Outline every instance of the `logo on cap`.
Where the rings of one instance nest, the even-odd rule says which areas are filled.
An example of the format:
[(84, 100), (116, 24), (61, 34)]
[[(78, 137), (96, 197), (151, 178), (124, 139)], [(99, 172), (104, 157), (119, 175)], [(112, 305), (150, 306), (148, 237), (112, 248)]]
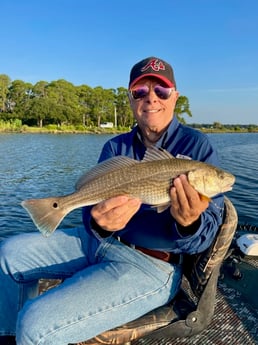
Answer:
[(149, 68), (151, 68), (153, 71), (158, 72), (160, 70), (165, 70), (165, 66), (163, 62), (157, 59), (153, 59), (149, 61), (145, 66), (141, 68), (141, 72), (143, 72), (147, 70)]

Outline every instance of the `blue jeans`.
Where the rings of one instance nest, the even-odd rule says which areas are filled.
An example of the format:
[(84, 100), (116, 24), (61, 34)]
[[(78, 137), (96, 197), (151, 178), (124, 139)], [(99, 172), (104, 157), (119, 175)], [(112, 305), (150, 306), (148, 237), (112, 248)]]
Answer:
[[(76, 343), (93, 337), (105, 331), (135, 319), (152, 310), (166, 303), (173, 298), (178, 290), (181, 280), (181, 266), (172, 264), (153, 258), (127, 246), (112, 237), (105, 239), (99, 239), (92, 234), (87, 233), (84, 228), (57, 230), (50, 238), (45, 238), (39, 233), (24, 234), (12, 237), (1, 243), (0, 250), (0, 335), (16, 335), (17, 345), (62, 345), (70, 343)], [(62, 284), (38, 296), (38, 278), (51, 278), (66, 279)]]

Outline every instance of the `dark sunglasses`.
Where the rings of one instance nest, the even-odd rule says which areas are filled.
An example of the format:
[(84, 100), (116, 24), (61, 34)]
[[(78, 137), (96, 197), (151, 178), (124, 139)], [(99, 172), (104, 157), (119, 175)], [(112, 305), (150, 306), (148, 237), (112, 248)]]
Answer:
[[(130, 94), (134, 100), (138, 100), (142, 99), (148, 95), (150, 91), (150, 90), (149, 86), (145, 85), (140, 85), (136, 87), (129, 91)], [(173, 88), (164, 87), (158, 84), (156, 85), (155, 85), (153, 89), (156, 95), (161, 99), (165, 99), (165, 100), (169, 98), (173, 90)]]

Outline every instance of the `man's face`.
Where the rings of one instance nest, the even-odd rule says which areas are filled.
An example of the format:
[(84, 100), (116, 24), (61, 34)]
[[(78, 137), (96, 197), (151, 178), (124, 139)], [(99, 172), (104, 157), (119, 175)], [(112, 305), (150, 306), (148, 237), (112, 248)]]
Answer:
[[(137, 82), (130, 90), (132, 92), (129, 97), (131, 108), (135, 118), (144, 136), (148, 136), (150, 132), (161, 133), (167, 128), (173, 117), (174, 110), (179, 94), (175, 89), (169, 90), (164, 82), (156, 78), (146, 77)], [(137, 97), (143, 95), (136, 100), (131, 94), (135, 92)], [(168, 96), (168, 99), (163, 98)], [(167, 88), (164, 91), (163, 88)]]

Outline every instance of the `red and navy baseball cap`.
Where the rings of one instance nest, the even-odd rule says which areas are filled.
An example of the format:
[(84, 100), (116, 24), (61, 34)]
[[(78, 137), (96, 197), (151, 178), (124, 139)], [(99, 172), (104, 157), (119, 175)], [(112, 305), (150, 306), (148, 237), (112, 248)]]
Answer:
[(176, 88), (176, 84), (173, 71), (171, 65), (164, 61), (156, 57), (149, 57), (142, 60), (134, 65), (131, 70), (130, 75), (129, 85), (129, 89), (137, 82), (141, 79), (148, 76), (157, 78), (163, 81), (168, 87), (172, 87)]

